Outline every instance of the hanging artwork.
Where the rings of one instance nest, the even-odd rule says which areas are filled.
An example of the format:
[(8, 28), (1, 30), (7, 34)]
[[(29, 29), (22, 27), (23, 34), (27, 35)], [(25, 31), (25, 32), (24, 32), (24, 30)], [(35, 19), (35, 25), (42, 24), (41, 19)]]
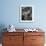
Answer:
[(31, 5), (21, 5), (20, 8), (20, 22), (33, 22), (34, 20), (34, 7)]

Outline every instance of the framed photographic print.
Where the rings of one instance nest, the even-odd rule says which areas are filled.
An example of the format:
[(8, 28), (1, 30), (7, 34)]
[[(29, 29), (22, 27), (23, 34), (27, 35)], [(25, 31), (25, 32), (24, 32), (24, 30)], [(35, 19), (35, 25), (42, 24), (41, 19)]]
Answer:
[(33, 22), (34, 20), (34, 9), (33, 5), (21, 5), (20, 8), (20, 22)]

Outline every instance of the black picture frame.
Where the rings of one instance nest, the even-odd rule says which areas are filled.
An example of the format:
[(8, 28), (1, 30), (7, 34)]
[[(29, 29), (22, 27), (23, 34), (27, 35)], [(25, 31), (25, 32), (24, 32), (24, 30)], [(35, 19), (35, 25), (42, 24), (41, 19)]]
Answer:
[(34, 20), (34, 6), (32, 5), (21, 5), (20, 8), (20, 22), (33, 22)]

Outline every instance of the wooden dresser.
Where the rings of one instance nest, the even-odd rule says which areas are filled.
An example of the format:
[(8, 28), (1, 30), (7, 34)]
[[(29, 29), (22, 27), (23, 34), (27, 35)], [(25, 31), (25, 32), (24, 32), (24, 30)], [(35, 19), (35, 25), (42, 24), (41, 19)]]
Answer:
[(44, 43), (45, 39), (44, 41), (45, 37), (44, 38), (45, 34), (44, 32), (3, 32), (3, 40), (2, 45), (5, 46), (44, 46)]

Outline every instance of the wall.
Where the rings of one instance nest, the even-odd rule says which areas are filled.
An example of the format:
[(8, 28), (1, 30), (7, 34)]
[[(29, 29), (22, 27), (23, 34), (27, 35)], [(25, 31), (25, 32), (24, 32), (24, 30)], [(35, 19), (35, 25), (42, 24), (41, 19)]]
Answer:
[[(46, 18), (46, 7), (45, 3), (46, 5), (46, 0), (1, 0), (1, 9), (0, 22), (0, 26), (2, 24), (6, 26), (10, 24), (12, 24), (17, 28), (25, 28), (34, 27), (38, 27), (39, 25), (46, 28), (46, 20), (45, 22)], [(19, 11), (20, 13), (19, 9), (22, 4), (25, 5), (33, 5), (34, 7), (34, 15), (35, 21), (30, 23), (20, 23), (19, 18), (20, 16)]]

